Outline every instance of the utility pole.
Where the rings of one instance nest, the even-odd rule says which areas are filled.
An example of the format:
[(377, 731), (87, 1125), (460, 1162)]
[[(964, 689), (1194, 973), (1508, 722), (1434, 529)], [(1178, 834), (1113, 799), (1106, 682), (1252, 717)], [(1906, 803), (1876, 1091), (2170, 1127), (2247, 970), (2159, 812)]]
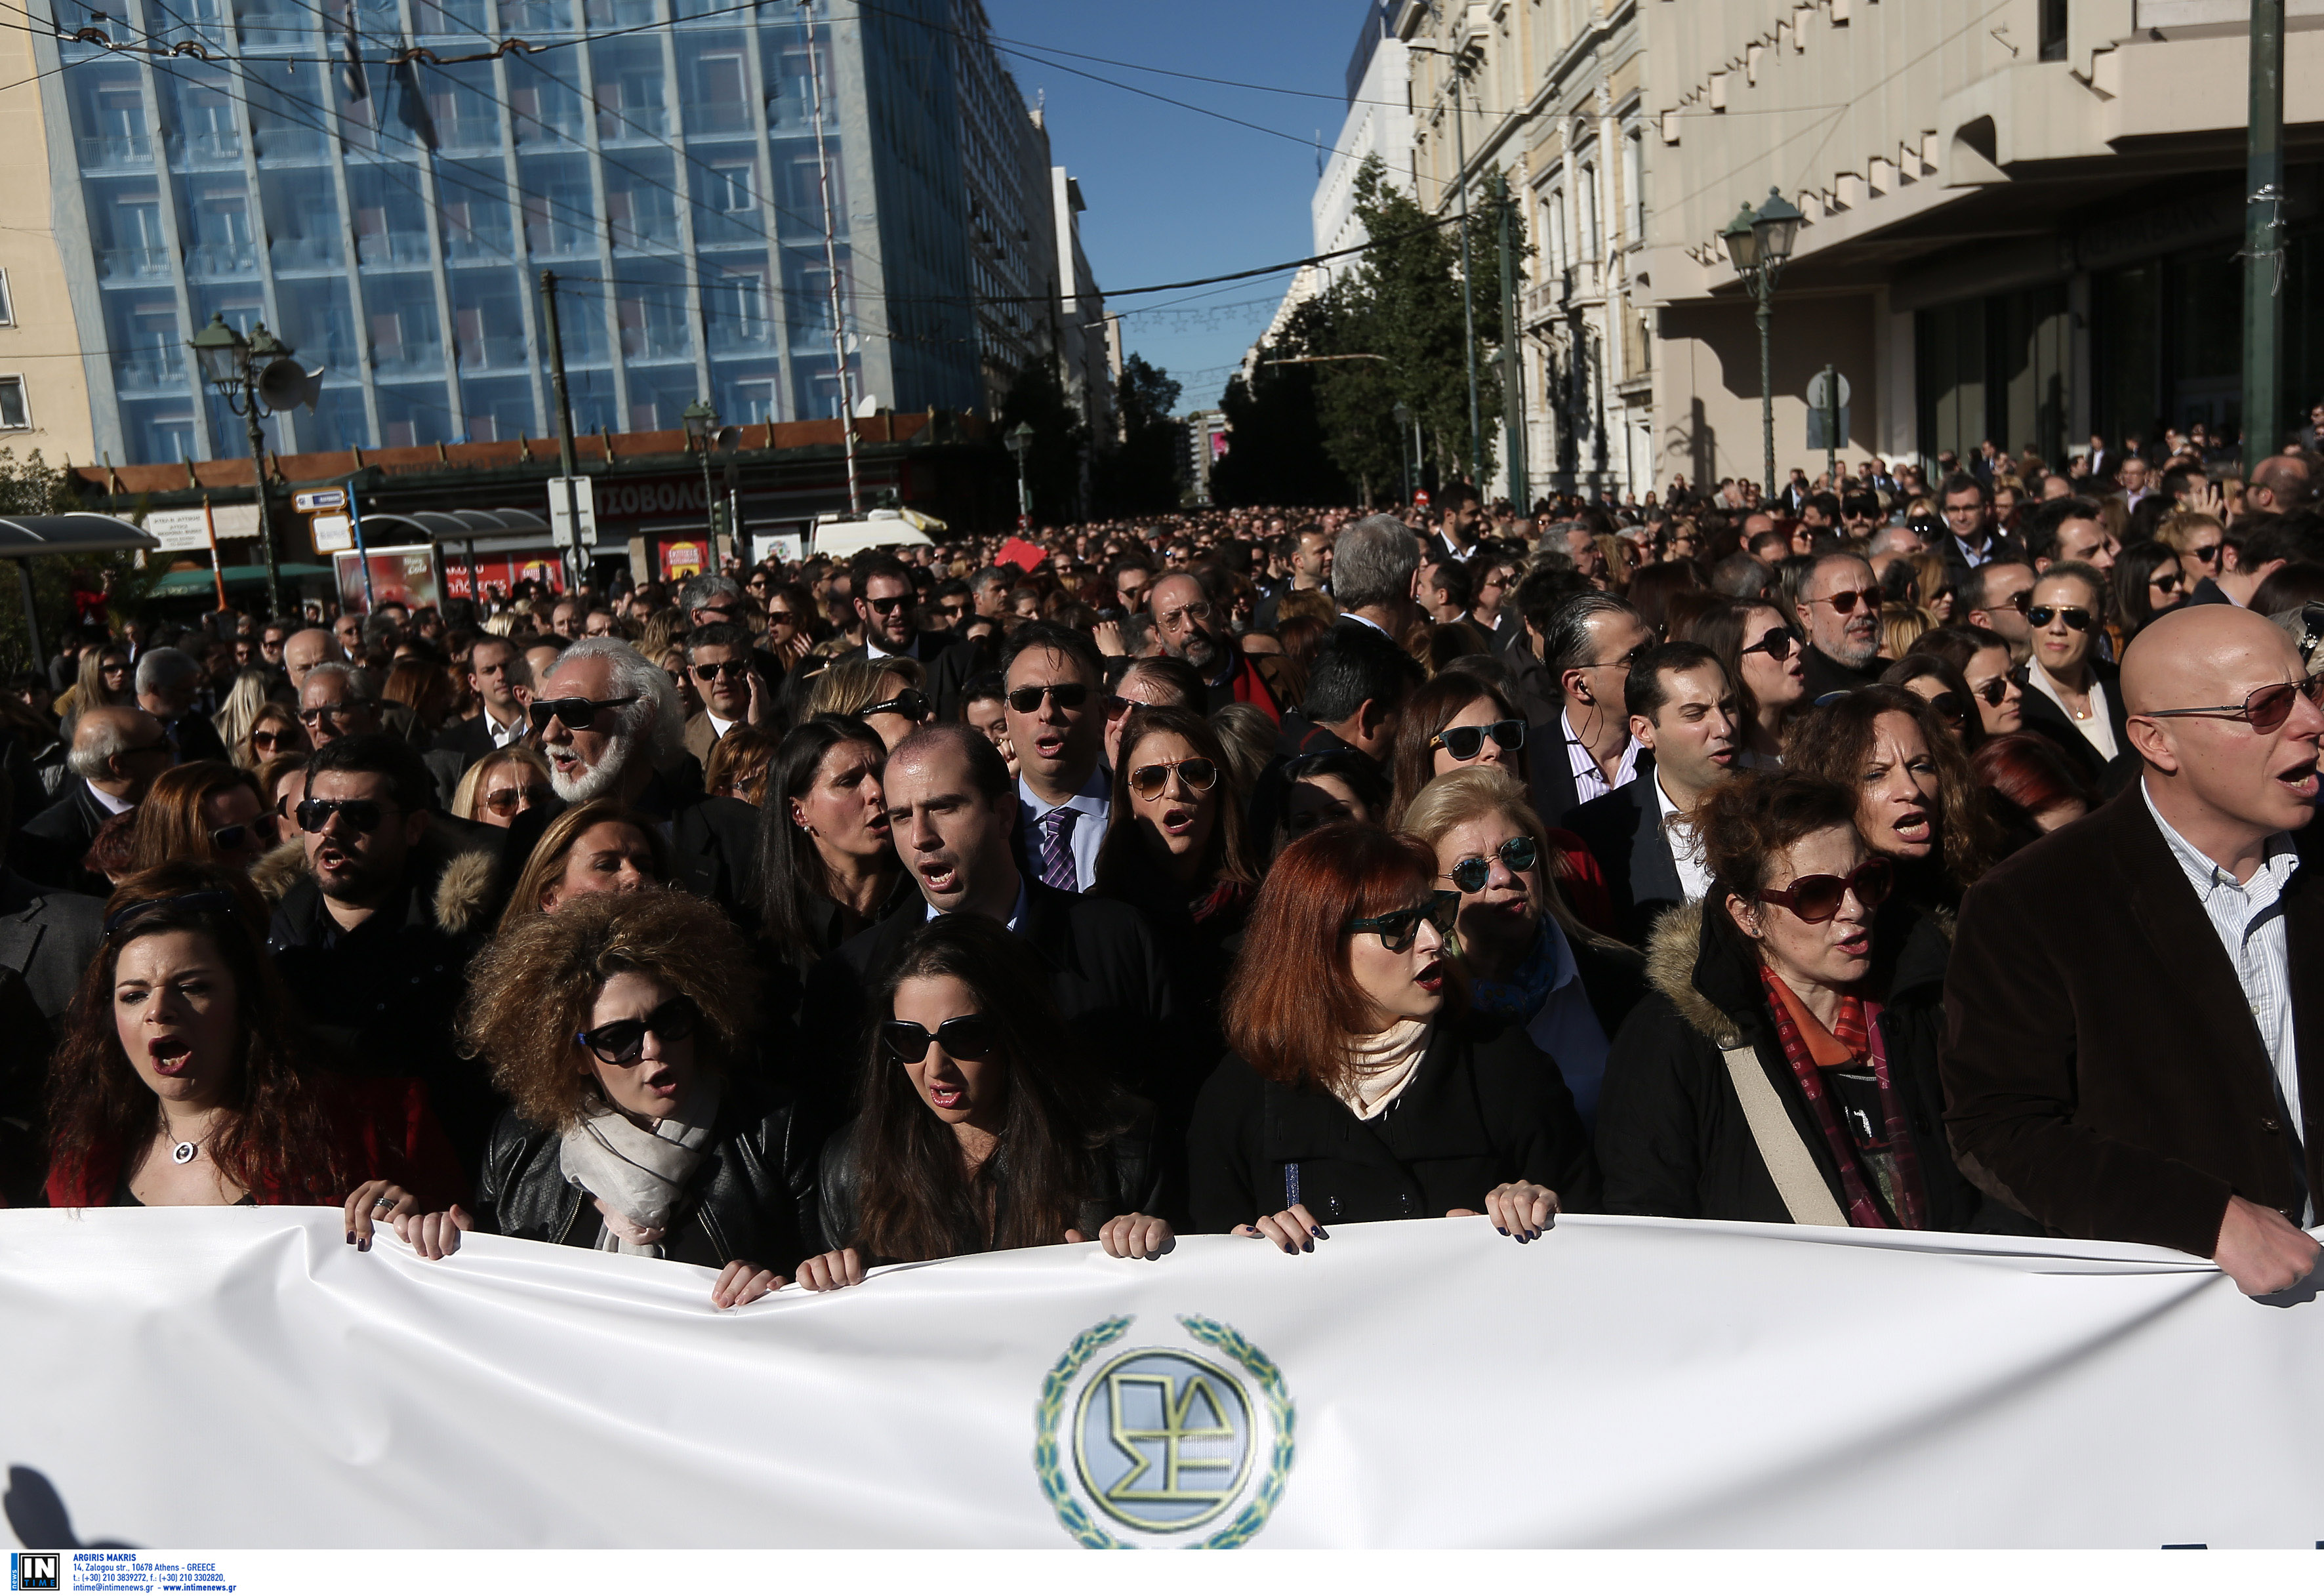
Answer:
[(1458, 170), (1462, 270), (1471, 447), (1471, 482), (1480, 494), (1483, 493), (1480, 408), (1473, 300), (1473, 280), (1465, 150), (1465, 129), (1460, 95), (1467, 75), (1467, 59), (1464, 55), (1455, 58), (1453, 72), (1452, 114), (1456, 137), (1456, 160)]
[[(579, 592), (587, 566), (581, 547), (581, 536), (574, 484), (576, 473), (569, 388), (562, 350), (554, 272), (543, 270), (540, 279), (540, 291), (557, 411), (560, 467), (566, 502), (568, 544), (566, 550), (568, 591)], [(481, 616), (482, 594), (474, 590), (472, 579), (471, 601), (478, 604)]]
[(2284, 0), (2251, 0), (2246, 198), (2244, 256), (2244, 333), (2242, 403), (2244, 476), (2248, 480), (2258, 462), (2275, 452), (2281, 441), (2282, 241)]
[(809, 56), (813, 114), (822, 206), (834, 352), (837, 368), (850, 517), (860, 520), (862, 512), (853, 421), (853, 403), (842, 318), (842, 297), (835, 244), (835, 222), (825, 134), (823, 89), (813, 0), (800, 0), (806, 15), (806, 41)]
[(1509, 199), (1505, 175), (1495, 172), (1493, 195), (1499, 214), (1499, 262), (1503, 300), (1503, 323), (1500, 356), (1502, 369), (1505, 440), (1509, 499), (1518, 516), (1528, 515), (1530, 503), (1529, 475), (1525, 438), (1520, 345), (1522, 306), (1517, 277), (1514, 234), (1514, 208)]

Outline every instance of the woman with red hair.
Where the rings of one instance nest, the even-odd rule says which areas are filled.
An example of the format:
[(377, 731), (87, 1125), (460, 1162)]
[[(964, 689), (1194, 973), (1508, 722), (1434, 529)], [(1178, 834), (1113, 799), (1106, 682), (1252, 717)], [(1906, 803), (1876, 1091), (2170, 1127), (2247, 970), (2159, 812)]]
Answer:
[(1314, 830), (1284, 849), (1254, 903), (1246, 945), (1268, 955), (1240, 959), (1224, 998), (1229, 1056), (1203, 1087), (1188, 1137), (1190, 1205), (1196, 1230), (1265, 1238), (1291, 1254), (1311, 1250), (1329, 1223), (1486, 1213), (1504, 1234), (1534, 1240), (1561, 1210), (1593, 1204), (1598, 1181), (1587, 1139), (1558, 1068), (1518, 1027), (1471, 1027), (1444, 937), (1461, 895), (1434, 890), (1435, 856), (1424, 844), (1368, 826), (1341, 823)]
[(2063, 826), (2083, 817), (2102, 800), (2077, 767), (2068, 761), (2052, 741), (2031, 733), (2016, 733), (1988, 740), (1977, 749), (1970, 761), (1971, 774), (1987, 793), (1989, 808), (2008, 835), (2007, 852), (2012, 852)]

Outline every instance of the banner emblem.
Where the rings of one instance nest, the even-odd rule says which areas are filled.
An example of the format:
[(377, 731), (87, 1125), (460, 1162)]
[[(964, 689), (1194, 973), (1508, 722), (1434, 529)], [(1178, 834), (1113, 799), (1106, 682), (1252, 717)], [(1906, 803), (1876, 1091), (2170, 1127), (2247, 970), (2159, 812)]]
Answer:
[(1177, 1320), (1192, 1344), (1140, 1346), (1098, 1357), (1124, 1336), (1134, 1319), (1125, 1315), (1103, 1322), (1080, 1333), (1045, 1379), (1036, 1411), (1035, 1469), (1038, 1481), (1067, 1532), (1087, 1548), (1178, 1546), (1221, 1549), (1245, 1545), (1263, 1527), (1286, 1482), (1294, 1454), (1294, 1408), (1277, 1366), (1231, 1327), (1192, 1315)]

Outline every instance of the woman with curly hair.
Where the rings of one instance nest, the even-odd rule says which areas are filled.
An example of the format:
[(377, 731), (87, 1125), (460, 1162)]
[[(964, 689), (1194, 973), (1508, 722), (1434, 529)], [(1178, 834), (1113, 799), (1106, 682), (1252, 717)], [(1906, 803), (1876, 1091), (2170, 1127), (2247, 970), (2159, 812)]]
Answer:
[(256, 711), (239, 741), (228, 743), (229, 757), (237, 766), (255, 772), (272, 760), (293, 754), (303, 757), (312, 747), (294, 709), (271, 700)]
[(813, 1158), (788, 1107), (751, 1078), (734, 1073), (755, 1024), (758, 976), (732, 926), (715, 906), (681, 890), (589, 895), (503, 932), (473, 964), (461, 1034), (508, 1101), (486, 1149), (474, 1215), (459, 1207), (398, 1219), (397, 1231), (425, 1259), (448, 1256), (466, 1230), (701, 1265), (721, 1270), (710, 1294), (716, 1307), (740, 1305), (779, 1287), (818, 1234)]
[(1784, 769), (1838, 784), (1858, 795), (1857, 828), (1868, 846), (1896, 865), (1898, 894), (1920, 907), (1957, 908), (1962, 892), (2001, 856), (2005, 845), (1960, 744), (1932, 705), (1904, 687), (1877, 685), (1849, 692), (1810, 711), (1793, 725), (1786, 742)]
[(825, 1252), (800, 1265), (799, 1284), (818, 1291), (860, 1283), (867, 1266), (1095, 1240), (1111, 1257), (1157, 1258), (1174, 1245), (1170, 1226), (1161, 1218), (1160, 1169), (1152, 1108), (1119, 1092), (1079, 1055), (1050, 995), (1049, 973), (1031, 946), (989, 918), (962, 913), (937, 918), (912, 936), (881, 989), (859, 1115), (821, 1154), (821, 1202)]
[(103, 942), (86, 971), (50, 1076), (48, 1200), (53, 1207), (272, 1204), (344, 1206), (349, 1241), (367, 1248), (374, 1222), (410, 1216), (462, 1196), (466, 1185), (416, 1082), (390, 1078), (345, 1079), (322, 1073), (264, 944), (266, 909), (244, 876), (212, 863), (175, 863), (133, 875), (107, 902)]

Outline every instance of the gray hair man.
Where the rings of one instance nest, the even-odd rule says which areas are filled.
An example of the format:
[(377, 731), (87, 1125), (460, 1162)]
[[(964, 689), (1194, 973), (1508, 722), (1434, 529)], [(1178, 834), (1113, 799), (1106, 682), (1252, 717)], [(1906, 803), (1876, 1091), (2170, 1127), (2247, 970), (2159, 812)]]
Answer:
[(150, 649), (138, 658), (134, 680), (139, 705), (162, 724), (180, 761), (226, 760), (227, 753), (223, 742), (206, 715), (198, 713), (196, 700), (205, 682), (201, 664), (190, 654), (174, 647)]
[(1420, 560), (1420, 545), (1412, 530), (1392, 515), (1378, 514), (1362, 518), (1345, 529), (1335, 542), (1333, 573), (1333, 595), (1346, 616), (1394, 637), (1415, 613), (1414, 585)]
[(380, 733), (384, 730), (377, 684), (369, 670), (338, 661), (326, 661), (309, 669), (300, 691), (299, 716), (314, 747), (318, 750), (346, 736)]
[(562, 651), (530, 707), (551, 768), (551, 781), (558, 797), (571, 805), (609, 796), (636, 807), (660, 769), (683, 761), (682, 724), (676, 690), (667, 672), (645, 660), (628, 642), (613, 638), (586, 638)]
[(10, 862), (17, 872), (39, 885), (104, 898), (111, 892), (110, 882), (81, 863), (104, 823), (140, 803), (155, 779), (173, 763), (173, 751), (161, 722), (144, 710), (122, 706), (98, 706), (83, 712), (77, 719), (66, 768), (77, 779), (62, 795), (26, 823), (11, 841)]

